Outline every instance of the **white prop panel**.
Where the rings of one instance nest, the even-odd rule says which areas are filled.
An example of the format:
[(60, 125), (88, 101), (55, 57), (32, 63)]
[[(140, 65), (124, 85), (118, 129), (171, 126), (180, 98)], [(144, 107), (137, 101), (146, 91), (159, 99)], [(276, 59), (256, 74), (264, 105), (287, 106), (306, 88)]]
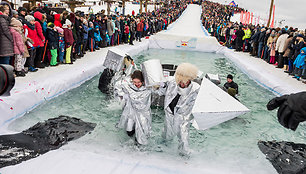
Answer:
[(224, 91), (206, 78), (203, 79), (199, 93), (192, 111), (198, 126), (199, 130), (204, 130), (234, 118), (249, 111), (249, 109), (242, 104)]

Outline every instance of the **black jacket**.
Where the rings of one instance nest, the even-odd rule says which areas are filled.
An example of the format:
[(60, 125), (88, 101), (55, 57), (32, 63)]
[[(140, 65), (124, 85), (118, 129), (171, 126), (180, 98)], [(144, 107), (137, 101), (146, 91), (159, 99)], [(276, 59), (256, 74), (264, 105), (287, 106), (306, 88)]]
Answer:
[(264, 32), (260, 32), (258, 40), (258, 42), (264, 42), (265, 36), (266, 31), (262, 31)]
[(47, 47), (50, 49), (58, 49), (59, 45), (59, 36), (58, 32), (57, 32), (51, 28), (48, 27), (46, 31), (46, 37), (48, 41)]
[(230, 88), (234, 88), (236, 91), (238, 95), (238, 85), (233, 81), (230, 83), (226, 82), (224, 85), (225, 90), (226, 89)]

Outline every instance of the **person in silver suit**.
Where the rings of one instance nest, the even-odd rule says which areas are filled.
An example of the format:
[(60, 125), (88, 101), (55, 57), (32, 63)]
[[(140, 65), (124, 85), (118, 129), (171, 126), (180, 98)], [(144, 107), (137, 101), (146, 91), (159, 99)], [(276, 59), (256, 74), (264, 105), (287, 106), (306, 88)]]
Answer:
[(159, 95), (165, 95), (164, 109), (165, 113), (165, 120), (163, 136), (167, 141), (172, 139), (175, 136), (177, 136), (179, 140), (179, 154), (183, 156), (189, 156), (191, 152), (189, 148), (189, 131), (191, 123), (193, 117), (191, 113), (193, 107), (198, 93), (200, 88), (200, 85), (192, 81), (197, 77), (198, 71), (197, 67), (189, 63), (182, 63), (177, 67), (175, 74), (175, 79), (164, 83), (160, 84), (158, 92)]
[(152, 121), (150, 104), (151, 106), (151, 89), (147, 89), (144, 84), (144, 78), (141, 71), (136, 70), (132, 73), (131, 78), (132, 82), (130, 81), (118, 81), (121, 85), (115, 85), (115, 91), (122, 91), (116, 94), (124, 100), (123, 112), (119, 121), (118, 127), (126, 130), (128, 136), (133, 137), (135, 134), (135, 140), (137, 144), (146, 145), (151, 132), (151, 123)]

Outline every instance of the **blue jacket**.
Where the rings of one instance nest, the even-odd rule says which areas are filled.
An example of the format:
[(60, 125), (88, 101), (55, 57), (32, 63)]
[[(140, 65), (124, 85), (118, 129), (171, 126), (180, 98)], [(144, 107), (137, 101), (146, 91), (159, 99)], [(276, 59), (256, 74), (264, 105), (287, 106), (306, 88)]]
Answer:
[(83, 23), (83, 28), (85, 32), (84, 31), (83, 39), (86, 40), (88, 39), (88, 32), (89, 28), (84, 24)]
[(300, 69), (304, 69), (306, 54), (306, 47), (305, 47), (300, 50), (304, 52), (305, 53), (300, 53), (295, 60), (293, 64), (298, 68)]
[(103, 40), (102, 39), (100, 33), (98, 25), (97, 27), (96, 25), (94, 35), (95, 41), (99, 42)]

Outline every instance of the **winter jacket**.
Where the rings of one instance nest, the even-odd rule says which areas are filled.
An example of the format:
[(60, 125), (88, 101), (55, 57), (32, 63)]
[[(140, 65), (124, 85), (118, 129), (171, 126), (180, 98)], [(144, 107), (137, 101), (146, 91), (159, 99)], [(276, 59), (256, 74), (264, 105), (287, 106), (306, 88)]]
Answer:
[(48, 27), (46, 31), (46, 36), (48, 41), (48, 45), (47, 46), (50, 50), (57, 49), (58, 49), (59, 45), (59, 36), (58, 32), (53, 29)]
[(74, 42), (73, 33), (72, 35), (72, 30), (68, 28), (66, 27), (68, 26), (63, 25), (64, 35), (65, 45), (66, 43), (67, 47), (71, 46)]
[(94, 28), (89, 28), (88, 31), (88, 38), (90, 39), (94, 39)]
[(285, 44), (285, 43), (289, 35), (287, 34), (283, 34), (277, 39), (276, 46), (276, 50), (280, 53), (284, 53), (285, 49), (284, 50)]
[(262, 31), (264, 32), (260, 32), (258, 40), (258, 42), (264, 42), (265, 36), (266, 31)]
[(129, 26), (127, 25), (125, 25), (124, 29), (124, 33), (127, 34), (129, 34)]
[(40, 41), (38, 37), (36, 29), (32, 30), (29, 26), (25, 24), (24, 27), (24, 33), (26, 38), (30, 38), (33, 42), (33, 44), (29, 44), (29, 43), (27, 44), (28, 48), (34, 47), (38, 47), (40, 43)]
[(299, 43), (297, 43), (294, 45), (293, 46), (294, 51), (293, 60), (300, 54), (300, 50), (304, 47), (305, 47), (305, 45), (303, 41), (300, 42), (296, 41), (297, 42)]
[(246, 39), (250, 39), (251, 37), (251, 30), (249, 29), (248, 29), (244, 30), (244, 32), (245, 34), (242, 39), (245, 40)]
[(262, 32), (258, 31), (251, 37), (251, 40), (255, 43), (257, 43), (259, 39), (260, 33)]
[(107, 31), (109, 36), (112, 36), (113, 34), (113, 29), (114, 31), (113, 25), (111, 20), (107, 20)]
[(13, 37), (14, 53), (14, 54), (18, 55), (22, 55), (25, 49), (24, 50), (24, 45), (23, 40), (21, 34), (16, 31), (16, 30), (11, 27), (10, 26), (10, 31)]
[(94, 35), (95, 41), (99, 42), (103, 40), (102, 39), (100, 33), (99, 28), (100, 27), (96, 26), (94, 31)]
[(87, 26), (84, 24), (83, 25), (84, 32), (83, 35), (83, 40), (87, 40), (88, 38), (88, 30), (89, 30)]
[(137, 31), (142, 32), (144, 28), (144, 24), (142, 22), (138, 22), (140, 23), (137, 23)]
[(284, 45), (284, 49), (285, 51), (283, 57), (289, 57), (289, 54), (292, 49), (290, 45), (291, 41), (292, 41), (293, 37), (289, 37), (291, 38), (287, 38)]
[(13, 38), (10, 32), (9, 26), (10, 22), (10, 18), (8, 16), (4, 15), (0, 15), (0, 57), (5, 56), (12, 56), (14, 55), (13, 48)]
[(37, 21), (35, 21), (35, 28), (37, 33), (38, 39), (38, 46), (43, 47), (44, 47), (45, 40), (45, 36), (44, 36), (41, 24)]
[(54, 25), (62, 28), (62, 26), (60, 18), (60, 14), (55, 14), (54, 17)]
[[(306, 54), (306, 47), (302, 48), (300, 53), (295, 60), (293, 64), (296, 65), (294, 66), (300, 69), (304, 69)], [(304, 53), (301, 52), (303, 51)]]
[(22, 22), (15, 18), (12, 18), (10, 25), (10, 27), (19, 33), (22, 38), (23, 50), (24, 50), (23, 53), (23, 57), (25, 58), (30, 56), (26, 45), (27, 38), (25, 36), (24, 37), (23, 26)]

